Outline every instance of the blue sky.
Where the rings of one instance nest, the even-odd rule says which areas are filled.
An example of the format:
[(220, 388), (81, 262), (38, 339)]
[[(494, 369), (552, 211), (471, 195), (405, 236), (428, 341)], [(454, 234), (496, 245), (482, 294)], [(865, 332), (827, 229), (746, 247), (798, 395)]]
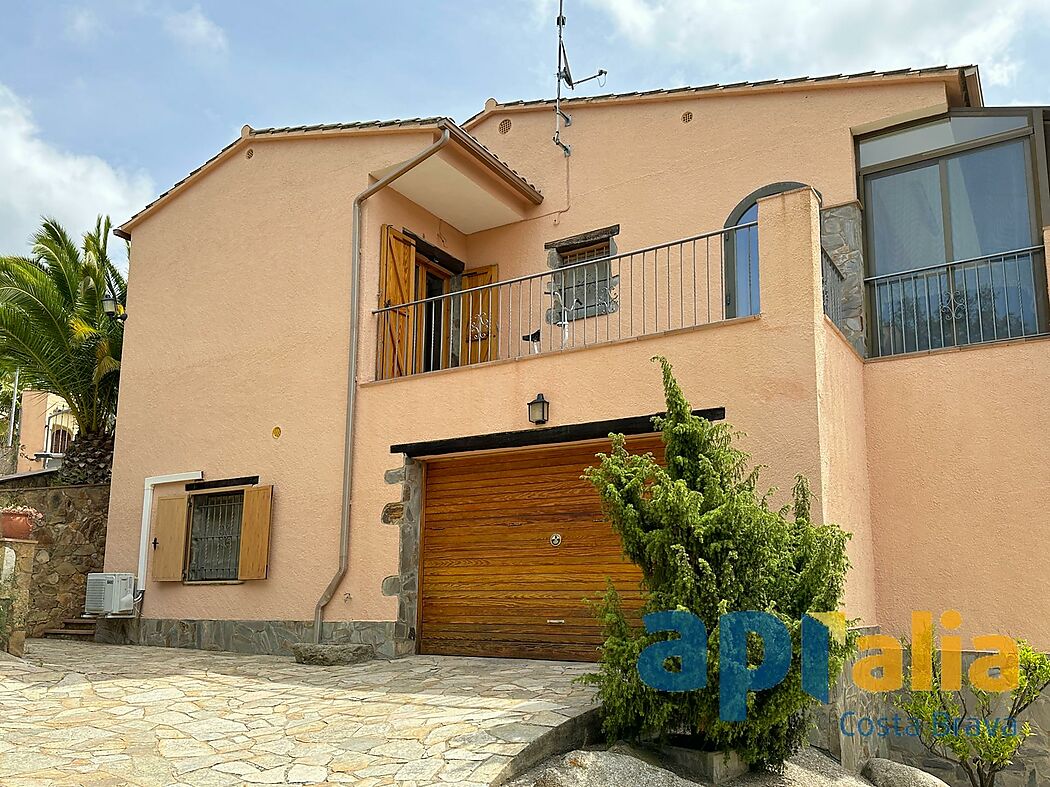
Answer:
[[(479, 110), (490, 95), (502, 100), (545, 97), (554, 92), (555, 0), (454, 0), (186, 2), (178, 0), (108, 0), (102, 3), (0, 1), (0, 253), (22, 253), (41, 213), (53, 214), (79, 233), (102, 211), (121, 221), (237, 136), (244, 122), (257, 127), (440, 114), (462, 120)], [(567, 40), (575, 75), (590, 74), (600, 65), (610, 71), (605, 88), (589, 82), (580, 94), (940, 64), (980, 64), (987, 104), (1050, 104), (1050, 0), (980, 2), (973, 0), (808, 0), (803, 4), (776, 0), (567, 0)]]

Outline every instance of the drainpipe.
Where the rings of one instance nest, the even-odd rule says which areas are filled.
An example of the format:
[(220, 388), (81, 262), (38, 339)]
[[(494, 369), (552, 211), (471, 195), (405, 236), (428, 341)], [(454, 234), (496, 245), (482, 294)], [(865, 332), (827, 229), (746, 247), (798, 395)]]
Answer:
[(187, 472), (154, 476), (145, 478), (139, 550), (138, 570), (136, 580), (136, 593), (144, 593), (144, 587), (149, 543), (148, 539), (154, 487), (159, 484), (163, 484), (199, 480), (203, 478), (202, 471)]
[(446, 146), (450, 140), (449, 127), (441, 125), (442, 133), (440, 138), (394, 171), (374, 183), (355, 197), (352, 204), (350, 341), (347, 380), (347, 404), (344, 437), (343, 485), (341, 510), (339, 567), (316, 604), (314, 620), (314, 641), (319, 645), (322, 640), (323, 611), (348, 571), (349, 553), (350, 519), (352, 502), (353, 462), (353, 438), (356, 396), (359, 328), (360, 276), (360, 233), (362, 204), (369, 198), (426, 160)]

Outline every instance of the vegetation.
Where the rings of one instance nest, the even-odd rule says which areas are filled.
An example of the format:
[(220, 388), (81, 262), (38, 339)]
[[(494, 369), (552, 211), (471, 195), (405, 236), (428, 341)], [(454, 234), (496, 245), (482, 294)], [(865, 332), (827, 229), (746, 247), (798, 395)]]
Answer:
[(112, 441), (118, 392), (123, 323), (105, 314), (102, 299), (110, 292), (122, 312), (126, 299), (126, 280), (108, 256), (107, 243), (111, 228), (110, 219), (99, 216), (94, 230), (85, 234), (79, 246), (55, 219), (48, 218), (34, 235), (31, 255), (0, 257), (0, 368), (21, 368), (21, 386), (53, 393), (65, 399), (78, 426), (78, 435), (67, 453), (63, 468), (64, 479), (72, 483), (108, 482), (112, 457)]
[(1050, 656), (1036, 651), (1023, 641), (1018, 641), (1018, 686), (1008, 693), (998, 694), (978, 689), (965, 678), (962, 690), (944, 690), (939, 661), (934, 662), (932, 691), (906, 690), (894, 697), (896, 707), (918, 721), (919, 739), (925, 748), (937, 757), (960, 766), (973, 787), (994, 787), (997, 774), (1007, 768), (1018, 751), (1033, 731), (1028, 721), (1018, 723), (1020, 717), (1050, 686)]
[[(613, 738), (685, 737), (688, 744), (715, 750), (734, 750), (753, 766), (777, 767), (803, 745), (813, 700), (802, 690), (800, 658), (801, 619), (805, 613), (838, 610), (848, 567), (845, 532), (833, 525), (814, 525), (810, 519), (808, 486), (802, 477), (797, 478), (792, 509), (770, 510), (770, 493), (758, 494), (758, 469), (748, 471), (749, 457), (734, 446), (732, 428), (693, 416), (666, 360), (661, 358), (667, 413), (656, 421), (666, 448), (666, 469), (650, 455), (629, 455), (623, 436), (614, 436), (612, 452), (587, 471), (621, 540), (626, 555), (642, 569), (646, 594), (642, 613), (680, 609), (699, 615), (708, 629), (708, 682), (704, 689), (684, 694), (662, 694), (641, 682), (636, 667), (640, 651), (667, 634), (648, 634), (624, 614), (617, 593), (611, 587), (599, 609), (606, 633), (599, 672), (586, 679), (597, 686), (604, 708), (606, 733)], [(748, 720), (736, 723), (719, 721), (718, 628), (720, 614), (735, 611), (767, 611), (781, 620), (791, 632), (795, 652), (787, 678), (774, 688), (748, 695)], [(846, 656), (846, 645), (832, 645), (831, 681), (836, 680)], [(761, 653), (748, 651), (751, 664), (761, 662)]]

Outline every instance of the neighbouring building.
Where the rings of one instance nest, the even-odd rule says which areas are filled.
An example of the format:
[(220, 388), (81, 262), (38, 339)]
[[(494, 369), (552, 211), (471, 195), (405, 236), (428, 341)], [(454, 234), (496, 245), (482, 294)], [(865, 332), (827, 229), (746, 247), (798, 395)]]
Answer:
[(78, 426), (72, 412), (64, 399), (54, 394), (33, 390), (22, 391), (18, 431), (20, 446), (18, 454), (16, 472), (21, 473), (31, 472), (59, 467), (68, 448), (77, 434)]
[(624, 431), (637, 451), (658, 447), (648, 418), (663, 408), (656, 354), (669, 358), (694, 408), (734, 425), (782, 501), (799, 471), (812, 481), (816, 516), (853, 531), (845, 612), (865, 625), (905, 634), (912, 610), (960, 610), (964, 634), (1007, 633), (1050, 648), (1050, 562), (1042, 520), (1050, 502), (1050, 354), (1044, 245), (1050, 233), (1046, 108), (985, 107), (975, 66), (785, 80), (569, 99), (561, 105), (573, 122), (561, 131), (571, 156), (552, 143), (553, 102), (490, 102), (462, 125), (440, 118), (258, 129), (245, 126), (240, 137), (117, 230), (133, 244), (105, 570), (138, 574), (142, 617), (122, 634), (141, 643), (279, 652), (313, 635), (320, 602), (326, 641), (375, 642), (381, 652), (593, 659), (600, 631), (583, 602), (613, 577), (637, 605), (636, 578), (581, 474), (610, 431)]

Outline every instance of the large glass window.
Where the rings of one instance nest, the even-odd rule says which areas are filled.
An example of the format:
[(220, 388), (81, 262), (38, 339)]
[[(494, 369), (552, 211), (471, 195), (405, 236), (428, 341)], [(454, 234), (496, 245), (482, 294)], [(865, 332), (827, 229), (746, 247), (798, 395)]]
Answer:
[(974, 116), (958, 116), (916, 126), (866, 139), (859, 144), (859, 165), (863, 168), (946, 148), (959, 144), (1027, 128), (1029, 124), (1028, 115), (1012, 115)]
[(1030, 143), (1026, 137), (950, 153), (930, 161), (894, 168), (866, 176), (865, 185), (869, 264), (868, 295), (872, 329), (871, 350), (876, 356), (1033, 335), (1045, 330), (1045, 272), (1034, 225)]
[(936, 163), (891, 172), (871, 179), (867, 182), (870, 249), (874, 271), (878, 274), (892, 273), (946, 262), (945, 236), (940, 167)]
[(1016, 250), (1032, 245), (1034, 237), (1030, 207), (1028, 147), (1026, 142), (1018, 140), (948, 156), (934, 162), (891, 170), (866, 179), (871, 269), (877, 276)]
[(1028, 187), (1027, 142), (1015, 142), (978, 149), (946, 159), (947, 190), (951, 219), (951, 243), (953, 260), (965, 259), (1014, 250), (1031, 245), (1033, 240)]
[[(727, 260), (727, 276), (732, 286), (727, 289), (726, 317), (734, 317), (758, 314), (760, 309), (758, 234), (755, 227), (745, 227), (730, 234), (727, 249), (730, 253)], [(734, 226), (751, 224), (758, 221), (758, 207), (756, 201), (742, 213)]]

